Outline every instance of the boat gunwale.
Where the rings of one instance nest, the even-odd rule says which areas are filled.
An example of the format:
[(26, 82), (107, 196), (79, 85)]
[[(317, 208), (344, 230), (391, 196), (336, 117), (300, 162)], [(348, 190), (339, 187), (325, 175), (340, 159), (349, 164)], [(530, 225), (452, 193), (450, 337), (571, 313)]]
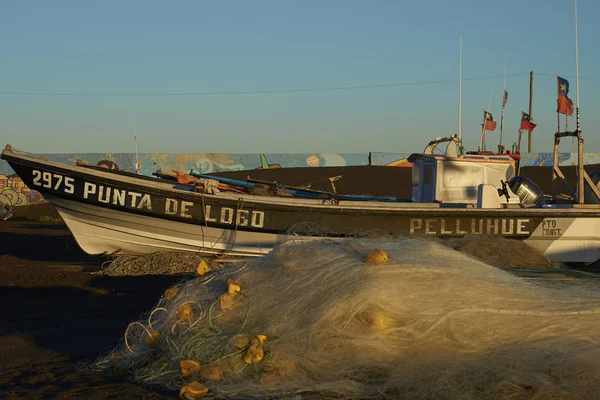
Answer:
[[(452, 203), (435, 203), (379, 202), (375, 201), (363, 202), (347, 201), (342, 204), (328, 204), (316, 199), (291, 199), (275, 197), (258, 198), (254, 195), (248, 194), (227, 194), (221, 193), (216, 195), (194, 192), (175, 188), (172, 182), (162, 182), (160, 178), (150, 179), (118, 174), (118, 178), (109, 170), (103, 171), (49, 160), (14, 152), (8, 149), (4, 149), (0, 157), (8, 162), (13, 162), (32, 169), (34, 165), (41, 165), (54, 170), (65, 170), (76, 174), (87, 175), (110, 184), (117, 185), (130, 184), (132, 189), (139, 189), (143, 191), (158, 192), (161, 196), (171, 192), (175, 197), (194, 199), (197, 201), (226, 202), (234, 204), (242, 200), (245, 205), (251, 205), (267, 206), (274, 210), (291, 211), (295, 209), (306, 211), (321, 211), (325, 210), (336, 213), (351, 212), (387, 212), (394, 215), (430, 213), (431, 215), (460, 213), (471, 214), (484, 214), (488, 216), (506, 216), (515, 215), (549, 217), (600, 217), (600, 204), (586, 204), (582, 205), (568, 204), (559, 204), (544, 208), (538, 206), (528, 207), (523, 207), (483, 208), (460, 206), (452, 206)], [(62, 196), (54, 191), (41, 188), (35, 188), (41, 193), (46, 192), (77, 201), (82, 201), (68, 196)], [(109, 204), (96, 206), (112, 208)]]

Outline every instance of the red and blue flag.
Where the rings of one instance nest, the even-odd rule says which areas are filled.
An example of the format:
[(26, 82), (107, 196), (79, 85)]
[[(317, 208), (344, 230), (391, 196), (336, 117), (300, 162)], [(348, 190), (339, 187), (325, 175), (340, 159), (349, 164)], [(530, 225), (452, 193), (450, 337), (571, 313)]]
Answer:
[(486, 111), (484, 111), (485, 124), (484, 125), (484, 130), (490, 131), (494, 131), (496, 128), (497, 123), (492, 114)]
[(574, 109), (572, 100), (568, 97), (569, 87), (569, 81), (561, 77), (557, 76), (557, 84), (558, 88), (557, 99), (557, 113), (568, 115), (572, 117)]
[(533, 131), (533, 130), (537, 125), (534, 123), (529, 114), (522, 112), (522, 116), (521, 120), (520, 129), (529, 131)]

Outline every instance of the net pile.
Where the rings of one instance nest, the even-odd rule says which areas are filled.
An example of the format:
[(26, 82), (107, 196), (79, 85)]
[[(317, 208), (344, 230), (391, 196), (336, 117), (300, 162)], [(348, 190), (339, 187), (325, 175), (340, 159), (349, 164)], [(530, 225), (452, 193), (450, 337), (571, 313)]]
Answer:
[(484, 236), (480, 235), (468, 235), (460, 238), (451, 238), (444, 242), (450, 247), (461, 252), (472, 256), (484, 262), (501, 267), (515, 269), (558, 269), (558, 264), (554, 265), (542, 254), (524, 241), (505, 238)]
[(341, 398), (422, 398), (449, 399), (594, 398), (600, 386), (600, 293), (596, 286), (579, 287), (555, 285), (548, 287), (491, 266), (438, 243), (411, 239), (397, 240), (349, 239), (341, 240), (291, 241), (280, 245), (265, 257), (223, 267), (169, 289), (145, 319), (130, 324), (119, 347), (97, 360), (94, 367), (104, 370), (130, 370), (139, 382), (182, 391), (184, 395), (198, 394), (221, 398), (276, 396), (318, 396)]

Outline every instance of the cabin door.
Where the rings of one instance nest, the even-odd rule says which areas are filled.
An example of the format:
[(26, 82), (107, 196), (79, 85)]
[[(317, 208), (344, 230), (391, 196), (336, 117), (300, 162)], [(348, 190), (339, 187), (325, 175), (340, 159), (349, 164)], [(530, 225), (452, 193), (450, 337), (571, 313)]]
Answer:
[(412, 200), (415, 202), (420, 202), (429, 203), (434, 201), (436, 193), (435, 188), (435, 170), (436, 164), (435, 159), (431, 161), (423, 161), (416, 165), (413, 165), (413, 195)]
[(436, 194), (435, 191), (435, 161), (430, 163), (423, 163), (422, 180), (422, 186), (423, 202), (434, 202)]

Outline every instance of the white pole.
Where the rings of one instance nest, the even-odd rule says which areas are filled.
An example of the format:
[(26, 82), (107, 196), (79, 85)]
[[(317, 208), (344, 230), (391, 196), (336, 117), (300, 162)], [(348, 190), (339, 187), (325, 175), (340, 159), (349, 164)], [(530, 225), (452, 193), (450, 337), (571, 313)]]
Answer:
[[(507, 60), (505, 57), (504, 72), (504, 91), (506, 91), (506, 80), (507, 64)], [(504, 96), (504, 93), (503, 94)]]
[(504, 88), (502, 96), (502, 104), (501, 117), (500, 132), (499, 149), (499, 153), (502, 147), (503, 131), (504, 112), (505, 108), (504, 103), (504, 98), (506, 91), (506, 80), (507, 60), (505, 56), (504, 73)]
[(459, 64), (459, 108), (458, 129), (458, 135), (459, 143), (462, 147), (462, 36), (460, 36), (460, 41)]
[(136, 159), (135, 169), (137, 174), (139, 171), (140, 166), (138, 156), (137, 138), (136, 131), (136, 125), (135, 114), (133, 117), (133, 130), (135, 147)]
[[(494, 74), (494, 76), (493, 83), (490, 95), (487, 109), (484, 111), (490, 112), (491, 103), (494, 90), (495, 86), (497, 71)], [(481, 150), (485, 150), (485, 126), (483, 126), (482, 129), (482, 133), (480, 141), (480, 148)], [(485, 118), (483, 124), (485, 125)]]
[(576, 50), (575, 48), (576, 56), (576, 108), (579, 109), (579, 79), (578, 56), (578, 25), (577, 0), (574, 0), (575, 16), (575, 42)]
[(489, 113), (490, 110), (492, 98), (495, 86), (497, 71), (494, 74), (493, 83), (490, 95), (488, 104), (488, 108), (486, 109)]

